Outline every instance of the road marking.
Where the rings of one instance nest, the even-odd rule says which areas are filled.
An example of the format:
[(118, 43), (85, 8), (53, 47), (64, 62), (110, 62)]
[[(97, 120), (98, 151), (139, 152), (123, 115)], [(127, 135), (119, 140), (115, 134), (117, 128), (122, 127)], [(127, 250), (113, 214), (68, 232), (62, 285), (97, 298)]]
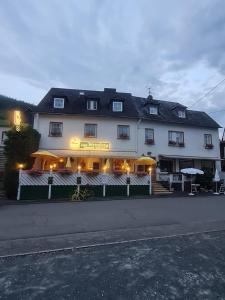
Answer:
[(12, 254), (8, 255), (4, 255), (0, 256), (0, 259), (3, 259), (17, 257), (21, 256), (38, 255), (42, 254), (59, 252), (66, 251), (71, 251), (85, 249), (89, 248), (100, 247), (118, 245), (126, 244), (130, 243), (134, 243), (143, 241), (156, 240), (169, 238), (182, 237), (194, 235), (205, 234), (216, 232), (218, 232), (225, 231), (225, 229), (214, 229), (216, 230), (196, 231), (197, 232), (180, 233), (171, 235), (167, 235), (157, 236), (146, 238), (134, 239), (118, 241), (101, 243), (89, 244), (81, 246), (68, 247), (62, 248), (49, 249), (37, 251), (33, 251), (29, 252)]

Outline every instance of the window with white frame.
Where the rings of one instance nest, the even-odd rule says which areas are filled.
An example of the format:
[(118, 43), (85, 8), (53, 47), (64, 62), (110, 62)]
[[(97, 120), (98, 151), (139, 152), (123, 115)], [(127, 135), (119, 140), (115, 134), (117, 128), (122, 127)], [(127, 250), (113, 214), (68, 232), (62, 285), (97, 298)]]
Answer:
[(184, 110), (178, 110), (178, 117), (181, 118), (186, 118), (186, 111)]
[(128, 125), (118, 125), (117, 130), (117, 135), (118, 139), (129, 139), (130, 137), (130, 126)]
[(85, 124), (84, 129), (84, 137), (89, 138), (96, 138), (97, 136), (97, 124)]
[(49, 127), (49, 136), (54, 137), (60, 137), (62, 136), (63, 124), (62, 122), (50, 122)]
[(158, 106), (156, 105), (150, 105), (149, 108), (149, 114), (156, 115), (158, 115)]
[(145, 144), (153, 144), (154, 142), (154, 129), (149, 128), (145, 128)]
[(123, 102), (121, 101), (113, 101), (113, 105), (112, 108), (114, 112), (122, 112), (123, 110)]
[(170, 145), (183, 144), (184, 144), (184, 132), (176, 131), (169, 131), (168, 133), (169, 143)]
[(204, 134), (204, 141), (205, 145), (212, 145), (212, 134)]
[(56, 108), (63, 109), (64, 107), (64, 98), (59, 98), (55, 97), (54, 100), (54, 108)]
[(2, 131), (1, 137), (1, 141), (0, 141), (3, 146), (5, 140), (7, 139), (7, 134), (6, 136), (7, 131)]
[(97, 110), (97, 100), (87, 100), (87, 110)]

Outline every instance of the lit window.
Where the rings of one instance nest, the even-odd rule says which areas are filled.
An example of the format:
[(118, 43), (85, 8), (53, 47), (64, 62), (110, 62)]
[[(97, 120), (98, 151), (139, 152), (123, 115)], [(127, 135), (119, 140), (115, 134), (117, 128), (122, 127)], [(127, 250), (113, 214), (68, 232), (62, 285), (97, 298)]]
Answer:
[(185, 110), (178, 110), (178, 117), (181, 118), (186, 118), (186, 114)]
[(169, 131), (168, 133), (169, 141), (169, 145), (173, 145), (184, 146), (184, 132), (176, 131)]
[(129, 139), (130, 137), (130, 127), (127, 125), (118, 125), (117, 135), (118, 139)]
[(154, 105), (150, 105), (149, 109), (149, 113), (153, 115), (157, 115), (158, 113), (158, 106)]
[(49, 129), (49, 135), (53, 137), (61, 137), (62, 135), (63, 123), (61, 122), (50, 122)]
[(2, 131), (1, 138), (1, 144), (4, 144), (4, 142), (7, 138), (7, 134), (6, 136), (7, 131)]
[(154, 130), (149, 128), (145, 128), (145, 143), (148, 144), (154, 144)]
[(97, 110), (97, 101), (95, 100), (88, 100), (87, 103), (87, 110)]
[(56, 108), (63, 109), (64, 107), (64, 98), (54, 98), (54, 108)]
[(113, 101), (113, 111), (116, 112), (122, 112), (123, 110), (123, 102), (119, 101)]
[(97, 125), (95, 124), (85, 124), (84, 131), (84, 137), (89, 138), (96, 138), (97, 136)]

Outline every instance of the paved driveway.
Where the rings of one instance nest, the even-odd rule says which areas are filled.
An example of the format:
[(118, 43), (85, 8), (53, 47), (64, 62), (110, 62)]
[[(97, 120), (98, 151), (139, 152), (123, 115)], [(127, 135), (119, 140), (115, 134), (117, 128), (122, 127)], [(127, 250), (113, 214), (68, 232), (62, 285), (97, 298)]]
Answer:
[(102, 201), (79, 203), (63, 203), (16, 205), (0, 206), (0, 241), (23, 238), (58, 235), (63, 234), (92, 232), (133, 228), (141, 228), (151, 226), (157, 226), (183, 224), (184, 225), (193, 222), (202, 222), (225, 221), (225, 196), (213, 196), (211, 197), (197, 197), (169, 198), (140, 199), (126, 200)]

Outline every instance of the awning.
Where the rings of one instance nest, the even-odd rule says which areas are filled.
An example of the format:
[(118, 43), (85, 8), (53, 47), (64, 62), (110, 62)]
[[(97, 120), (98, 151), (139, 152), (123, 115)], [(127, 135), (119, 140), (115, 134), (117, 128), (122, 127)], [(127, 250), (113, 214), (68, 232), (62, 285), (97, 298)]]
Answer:
[(192, 160), (190, 159), (201, 160), (210, 160), (221, 161), (222, 159), (215, 157), (205, 157), (193, 156), (189, 156), (169, 155), (160, 154), (159, 157), (159, 158), (163, 158), (178, 159), (188, 159)]
[(46, 151), (48, 151), (52, 153), (58, 157), (90, 157), (109, 158), (117, 158), (136, 159), (139, 157), (135, 151), (95, 151), (97, 150), (90, 151), (92, 150), (87, 151), (83, 150), (84, 151), (78, 150), (72, 150), (54, 149), (50, 149)]

